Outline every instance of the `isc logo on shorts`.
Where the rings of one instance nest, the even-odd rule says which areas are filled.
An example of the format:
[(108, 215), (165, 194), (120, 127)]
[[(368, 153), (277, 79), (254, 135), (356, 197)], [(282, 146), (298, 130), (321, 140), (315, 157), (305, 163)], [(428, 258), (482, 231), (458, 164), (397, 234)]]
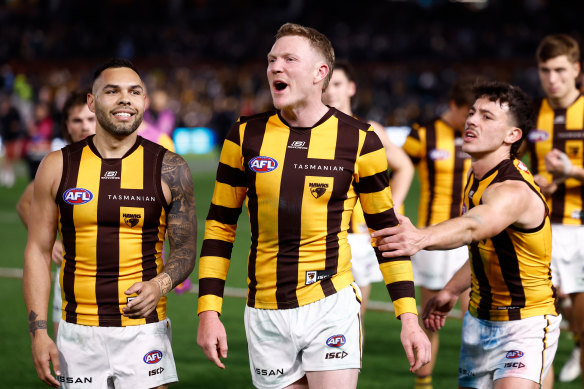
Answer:
[(326, 342), (327, 346), (337, 348), (342, 346), (346, 343), (346, 339), (344, 335), (340, 334), (338, 335), (334, 335), (328, 338)]
[(163, 356), (162, 352), (158, 350), (153, 350), (145, 354), (145, 355), (143, 359), (145, 363), (150, 364), (154, 364), (160, 362)]
[(251, 170), (257, 173), (271, 172), (277, 168), (278, 164), (276, 160), (270, 157), (264, 156), (258, 156), (250, 160), (248, 164)]
[(72, 188), (68, 190), (63, 194), (63, 200), (67, 203), (73, 205), (77, 205), (84, 204), (92, 200), (93, 194), (89, 190), (81, 188)]

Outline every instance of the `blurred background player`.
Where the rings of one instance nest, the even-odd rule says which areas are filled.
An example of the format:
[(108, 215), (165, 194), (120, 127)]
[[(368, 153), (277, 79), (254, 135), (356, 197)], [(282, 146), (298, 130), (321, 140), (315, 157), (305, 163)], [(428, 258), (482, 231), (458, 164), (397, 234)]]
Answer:
[[(440, 117), (421, 127), (414, 127), (402, 147), (416, 165), (421, 186), (418, 213), (418, 227), (422, 228), (453, 218), (461, 215), (463, 193), (471, 163), (470, 156), (462, 151), (464, 125), (475, 98), (473, 87), (477, 77), (465, 76), (455, 81), (450, 90), (448, 98), (448, 108)], [(420, 287), (422, 306), (426, 304), (428, 300), (436, 294), (465, 262), (468, 258), (468, 249), (463, 246), (451, 250), (439, 251), (420, 251), (412, 257), (415, 284)], [(432, 374), (439, 346), (438, 332), (426, 331), (432, 344), (432, 361), (416, 372), (415, 389), (432, 389)], [(461, 294), (460, 305), (462, 317), (468, 306), (469, 296), (468, 291)]]
[[(96, 128), (96, 120), (95, 113), (91, 112), (87, 104), (87, 94), (92, 91), (89, 88), (82, 91), (74, 91), (66, 101), (63, 107), (63, 111), (62, 134), (67, 143), (74, 143), (86, 138), (87, 136), (95, 134)], [(57, 276), (54, 281), (52, 316), (53, 322), (54, 336), (56, 337), (61, 316), (62, 306), (61, 290), (59, 281), (60, 267), (63, 257), (63, 247), (60, 239), (56, 239), (53, 246), (52, 255), (52, 260), (57, 266), (56, 272)], [(33, 196), (34, 181), (31, 181), (21, 196), (16, 206), (16, 210), (24, 225), (28, 229), (29, 210)]]
[(0, 136), (4, 153), (0, 170), (0, 186), (13, 187), (15, 180), (14, 163), (20, 159), (22, 154), (24, 135), (24, 130), (23, 121), (19, 112), (13, 105), (10, 99), (10, 95), (2, 94), (0, 97)]
[(538, 184), (547, 197), (552, 226), (552, 278), (555, 286), (559, 288), (562, 294), (569, 295), (572, 307), (570, 325), (577, 345), (568, 361), (559, 374), (559, 381), (570, 381), (576, 378), (581, 372), (583, 361), (578, 344), (584, 333), (584, 250), (582, 244), (584, 237), (584, 193), (582, 180), (571, 176), (571, 167), (581, 168), (584, 164), (584, 98), (577, 87), (577, 81), (580, 74), (580, 51), (578, 42), (569, 35), (561, 34), (547, 35), (540, 43), (536, 53), (540, 81), (545, 97), (539, 102), (536, 128), (528, 134), (528, 149), (530, 156), (531, 169)]
[[(383, 281), (383, 276), (379, 268), (379, 264), (371, 243), (369, 232), (367, 227), (360, 202), (358, 200), (352, 212), (350, 231), (348, 235), (348, 240), (351, 247), (351, 260), (353, 276), (362, 293), (361, 316), (364, 317), (371, 289), (371, 282)], [(390, 186), (394, 203), (394, 208), (398, 210), (402, 206), (410, 186), (414, 173), (414, 167), (407, 155), (389, 140), (382, 125), (374, 121), (368, 121), (380, 139), (385, 149), (388, 165), (391, 171)], [(346, 61), (336, 60), (329, 85), (323, 94), (323, 103), (335, 108), (348, 115), (354, 117), (351, 101), (356, 92), (356, 85), (354, 72), (352, 66)]]

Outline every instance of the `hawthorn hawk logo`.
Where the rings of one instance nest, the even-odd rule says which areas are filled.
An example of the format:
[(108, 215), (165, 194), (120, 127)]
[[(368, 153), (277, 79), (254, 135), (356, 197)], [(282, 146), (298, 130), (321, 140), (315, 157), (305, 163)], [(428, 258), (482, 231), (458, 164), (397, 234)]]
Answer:
[(310, 191), (313, 196), (313, 197), (318, 198), (322, 196), (326, 191), (328, 188), (329, 184), (325, 183), (309, 183), (309, 185)]
[(124, 221), (126, 224), (127, 225), (131, 228), (138, 224), (141, 218), (141, 215), (139, 214), (132, 214), (124, 213), (123, 215)]

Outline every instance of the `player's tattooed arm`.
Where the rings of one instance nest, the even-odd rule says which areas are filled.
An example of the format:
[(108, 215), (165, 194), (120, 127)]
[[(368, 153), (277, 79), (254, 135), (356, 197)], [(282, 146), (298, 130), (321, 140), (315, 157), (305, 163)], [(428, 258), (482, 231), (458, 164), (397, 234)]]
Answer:
[(194, 269), (196, 256), (196, 245), (197, 223), (192, 175), (186, 162), (182, 157), (172, 152), (166, 151), (162, 166), (162, 180), (170, 188), (171, 196), (170, 209), (167, 216), (167, 229), (170, 246), (170, 253), (162, 273), (155, 278), (161, 289), (162, 295), (167, 293), (186, 279)]
[(37, 320), (38, 316), (35, 312), (31, 310), (28, 318), (29, 324), (29, 331), (34, 338), (35, 335), (37, 330), (42, 329), (46, 330), (47, 328), (47, 321), (45, 320)]

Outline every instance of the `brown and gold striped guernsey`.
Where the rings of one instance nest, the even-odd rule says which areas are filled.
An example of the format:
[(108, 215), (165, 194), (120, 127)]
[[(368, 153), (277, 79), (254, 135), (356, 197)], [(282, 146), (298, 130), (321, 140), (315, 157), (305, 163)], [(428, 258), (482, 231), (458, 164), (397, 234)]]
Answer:
[(135, 145), (120, 159), (102, 159), (91, 137), (63, 148), (63, 173), (57, 195), (59, 233), (62, 238), (64, 254), (60, 277), (63, 300), (63, 319), (71, 323), (93, 326), (128, 326), (156, 322), (166, 318), (166, 297), (161, 298), (155, 311), (144, 319), (132, 319), (122, 316), (122, 309), (132, 297), (123, 294), (133, 283), (153, 279), (163, 268), (162, 251), (166, 226), (167, 205), (162, 191), (161, 180), (162, 161), (166, 149), (138, 136)]
[[(331, 108), (325, 116), (311, 128), (291, 128), (276, 111), (241, 119), (233, 126), (225, 141), (220, 159), (215, 188), (205, 228), (205, 234), (199, 266), (199, 312), (210, 310), (221, 312), (223, 292), (229, 267), (237, 220), (245, 199), (249, 213), (251, 228), (251, 245), (248, 260), (248, 305), (259, 309), (286, 309), (305, 305), (326, 297), (347, 286), (353, 281), (347, 235), (351, 214), (357, 198), (361, 201), (368, 227), (375, 230), (397, 224), (388, 183), (387, 162), (383, 145), (369, 125)], [(410, 257), (387, 259), (378, 253), (382, 272), (398, 315), (404, 312), (416, 312)]]
[[(510, 226), (494, 237), (469, 244), (469, 250), (472, 275), (471, 298), (468, 310), (472, 315), (481, 319), (497, 321), (507, 321), (548, 314), (557, 315), (555, 290), (552, 285), (550, 265), (551, 257), (551, 229), (549, 217), (547, 214), (539, 227), (528, 230)], [(544, 197), (534, 183), (532, 175), (521, 161), (506, 159), (485, 175), (482, 180), (477, 180), (472, 171), (465, 191), (463, 211), (469, 210), (480, 203), (484, 191), (491, 185), (509, 180), (516, 180), (524, 182), (545, 201)]]
[[(584, 167), (584, 96), (580, 95), (575, 102), (566, 109), (553, 109), (546, 98), (539, 103), (537, 127), (528, 134), (528, 142), (531, 168), (534, 174), (544, 175), (550, 182), (552, 178), (545, 168), (545, 155), (555, 148), (566, 153), (573, 165), (581, 168)], [(551, 222), (568, 225), (584, 225), (584, 192), (582, 182), (575, 179), (569, 179), (560, 184), (548, 202), (551, 214)]]
[(414, 128), (406, 139), (403, 149), (410, 157), (416, 166), (421, 186), (421, 190), (418, 211), (418, 224), (420, 228), (436, 224), (461, 215), (462, 195), (471, 162), (470, 157), (462, 151), (462, 134), (454, 129), (439, 117), (425, 127)]

